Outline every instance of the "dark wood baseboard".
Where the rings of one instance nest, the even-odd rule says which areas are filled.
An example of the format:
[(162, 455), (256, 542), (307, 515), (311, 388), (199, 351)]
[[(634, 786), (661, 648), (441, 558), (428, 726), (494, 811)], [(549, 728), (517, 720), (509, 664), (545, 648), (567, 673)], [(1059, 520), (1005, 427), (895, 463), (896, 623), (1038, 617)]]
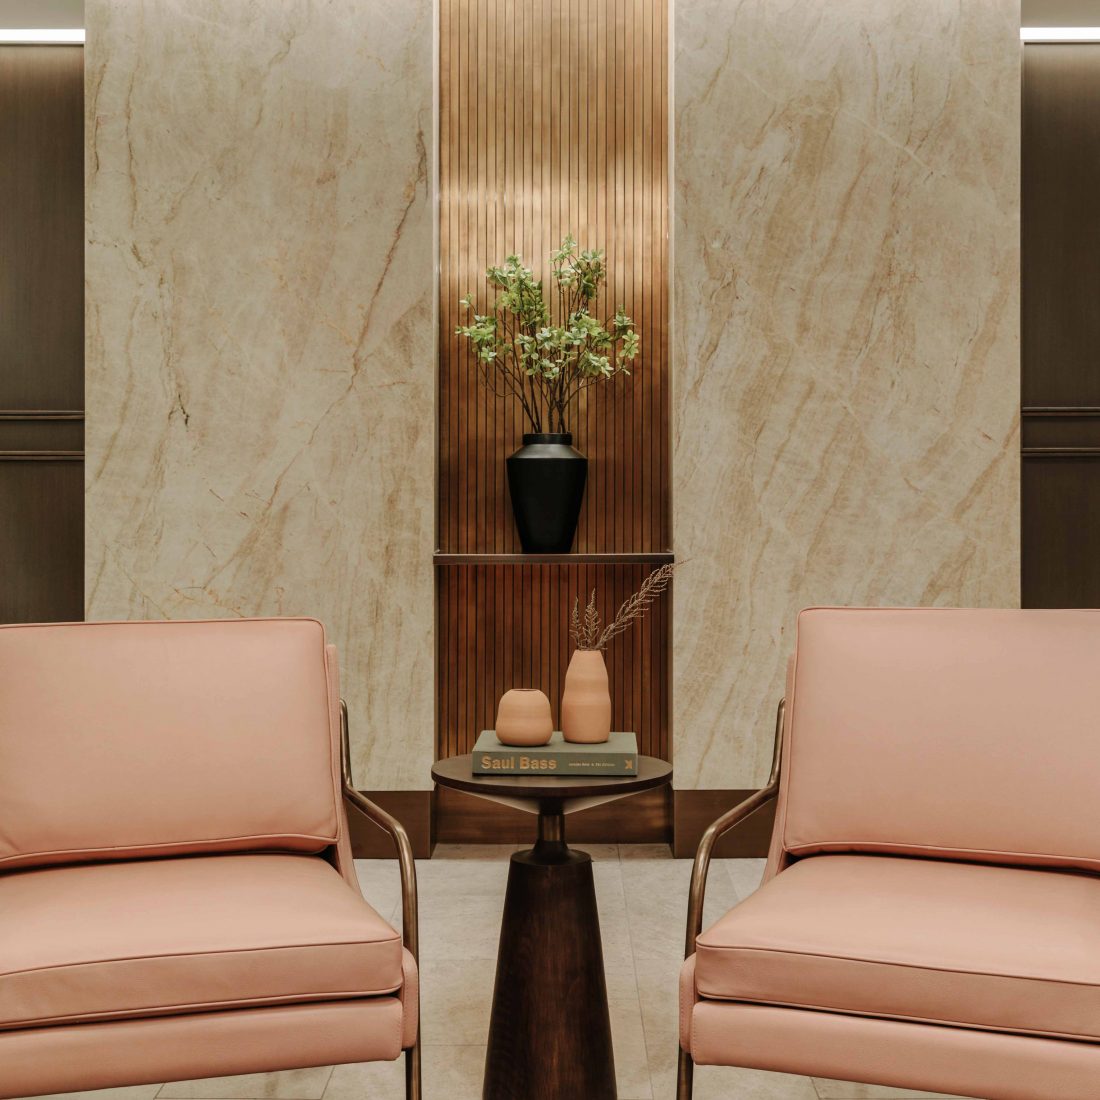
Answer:
[[(674, 795), (674, 836), (673, 851), (676, 858), (692, 858), (707, 827), (722, 814), (753, 794), (754, 790), (717, 789), (713, 790), (675, 790)], [(767, 856), (774, 820), (776, 803), (773, 799), (732, 829), (719, 840), (715, 850), (715, 856), (726, 858), (762, 857)]]
[[(407, 831), (416, 859), (430, 858), (433, 843), (432, 832), (433, 817), (432, 810), (433, 792), (425, 790), (390, 790), (386, 791), (362, 791), (364, 795), (398, 819)], [(390, 836), (350, 806), (348, 816), (353, 853), (356, 858), (395, 858), (396, 853)]]
[[(568, 816), (567, 833), (570, 843), (669, 843), (676, 858), (692, 858), (705, 829), (719, 816), (754, 792), (736, 789), (671, 791), (666, 788), (629, 797)], [(436, 792), (399, 790), (363, 792), (398, 819), (408, 831), (416, 859), (430, 858), (435, 843), (504, 844), (526, 844), (535, 842), (536, 816), (451, 790), (441, 789)], [(774, 819), (774, 799), (719, 840), (715, 855), (726, 858), (767, 856)], [(385, 833), (353, 810), (348, 813), (355, 858), (394, 858), (394, 847)]]
[[(641, 793), (569, 815), (565, 822), (568, 843), (670, 843), (672, 839), (670, 793), (667, 788)], [(436, 793), (436, 841), (442, 843), (475, 843), (524, 844), (535, 842), (537, 819), (535, 815), (449, 789), (439, 788)]]

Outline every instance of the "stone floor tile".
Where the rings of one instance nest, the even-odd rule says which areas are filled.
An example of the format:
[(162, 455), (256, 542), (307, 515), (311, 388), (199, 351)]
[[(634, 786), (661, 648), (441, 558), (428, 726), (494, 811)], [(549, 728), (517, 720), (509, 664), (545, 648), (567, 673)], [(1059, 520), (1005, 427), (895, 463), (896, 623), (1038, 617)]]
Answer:
[(392, 1062), (380, 1062), (342, 1065), (335, 1067), (324, 1094), (324, 1100), (404, 1100), (404, 1057)]
[[(425, 1045), (422, 1050), (422, 1076), (425, 1100), (480, 1100), (485, 1058), (485, 1046), (469, 1046)], [(368, 1063), (336, 1067), (323, 1100), (404, 1100), (404, 1067), (403, 1058), (391, 1063)]]
[[(805, 1077), (738, 1068), (702, 1066), (695, 1069), (694, 1100), (802, 1100), (818, 1100), (812, 1081)], [(664, 1094), (670, 1098), (675, 1095), (674, 1090)]]
[(620, 844), (618, 847), (620, 860), (669, 860), (673, 859), (671, 848), (668, 844)]
[(631, 986), (628, 992), (609, 987), (609, 1012), (611, 1023), (617, 1084), (619, 1100), (652, 1100), (653, 1096), (644, 1031), (636, 987)]
[(449, 959), (469, 959), (496, 960), (503, 909), (503, 894), (497, 896), (469, 894), (457, 894), (447, 899), (445, 904), (429, 904), (430, 896), (426, 894), (421, 903), (419, 918), (420, 948), (421, 957), (426, 960)]
[(483, 1046), (487, 1043), (488, 1028), (495, 976), (495, 960), (487, 959), (455, 958), (451, 959), (423, 959), (421, 967), (421, 1017), (423, 1038), (426, 1044), (454, 1046)]
[(162, 1086), (158, 1084), (113, 1088), (100, 1090), (67, 1094), (53, 1094), (36, 1097), (35, 1100), (154, 1100)]
[(762, 859), (730, 859), (720, 861), (733, 885), (738, 898), (742, 901), (758, 888), (765, 869), (766, 861)]
[(619, 849), (617, 844), (608, 844), (577, 842), (575, 843), (568, 840), (568, 821), (566, 825), (567, 841), (568, 845), (571, 849), (589, 854), (595, 863), (608, 862), (618, 862), (619, 856)]
[(893, 1087), (819, 1078), (814, 1078), (814, 1084), (819, 1100), (916, 1100), (916, 1098), (936, 1098), (936, 1100), (954, 1100), (954, 1098), (944, 1098), (944, 1094), (921, 1091), (914, 1091)]
[(204, 1079), (166, 1084), (157, 1095), (161, 1100), (321, 1100), (333, 1071), (331, 1067), (324, 1067)]

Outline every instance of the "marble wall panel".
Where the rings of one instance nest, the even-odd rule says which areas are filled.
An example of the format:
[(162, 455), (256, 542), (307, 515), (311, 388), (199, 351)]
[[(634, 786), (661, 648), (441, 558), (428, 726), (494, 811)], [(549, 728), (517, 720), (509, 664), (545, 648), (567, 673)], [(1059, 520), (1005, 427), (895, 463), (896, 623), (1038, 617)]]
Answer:
[(432, 0), (251, 0), (88, 0), (86, 63), (87, 476), (86, 611), (89, 619), (311, 614), (324, 620), (341, 651), (344, 690), (352, 710), (357, 780), (369, 788), (426, 788), (433, 746), (434, 353), (432, 152)]
[(674, 635), (674, 758), (678, 787), (739, 788), (761, 782), (770, 760), (772, 721), (798, 608), (809, 604), (1019, 606), (1018, 347), (1019, 5), (1013, 0), (678, 0), (675, 13), (674, 532), (677, 557), (690, 560), (677, 575)]

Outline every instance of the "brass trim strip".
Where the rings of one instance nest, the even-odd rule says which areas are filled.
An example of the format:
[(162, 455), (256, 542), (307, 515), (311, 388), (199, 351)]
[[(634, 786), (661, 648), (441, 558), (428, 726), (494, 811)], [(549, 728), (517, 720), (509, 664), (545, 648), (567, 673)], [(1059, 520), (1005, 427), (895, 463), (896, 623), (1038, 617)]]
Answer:
[(83, 410), (0, 410), (0, 421), (82, 421), (86, 418)]
[(1021, 448), (1021, 455), (1026, 458), (1042, 458), (1047, 459), (1087, 457), (1100, 457), (1100, 446), (1057, 447), (1026, 446)]
[(0, 451), (0, 461), (83, 461), (85, 456), (84, 451), (14, 451)]
[(433, 562), (438, 566), (469, 566), (511, 564), (528, 565), (573, 564), (617, 565), (632, 564), (662, 564), (674, 562), (675, 558), (672, 552), (632, 553), (582, 553), (560, 554), (463, 554), (441, 553), (433, 554)]

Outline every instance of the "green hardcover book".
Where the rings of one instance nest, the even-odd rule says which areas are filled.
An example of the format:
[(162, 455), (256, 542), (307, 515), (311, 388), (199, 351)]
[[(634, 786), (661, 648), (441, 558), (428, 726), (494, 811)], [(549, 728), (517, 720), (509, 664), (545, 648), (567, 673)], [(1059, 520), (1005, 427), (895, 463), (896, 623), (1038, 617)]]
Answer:
[(555, 731), (548, 745), (533, 748), (509, 746), (501, 743), (492, 729), (480, 732), (473, 751), (473, 774), (588, 776), (628, 777), (637, 774), (638, 758), (636, 734), (632, 732), (612, 732), (607, 742), (596, 744), (577, 744), (566, 742), (560, 731)]

